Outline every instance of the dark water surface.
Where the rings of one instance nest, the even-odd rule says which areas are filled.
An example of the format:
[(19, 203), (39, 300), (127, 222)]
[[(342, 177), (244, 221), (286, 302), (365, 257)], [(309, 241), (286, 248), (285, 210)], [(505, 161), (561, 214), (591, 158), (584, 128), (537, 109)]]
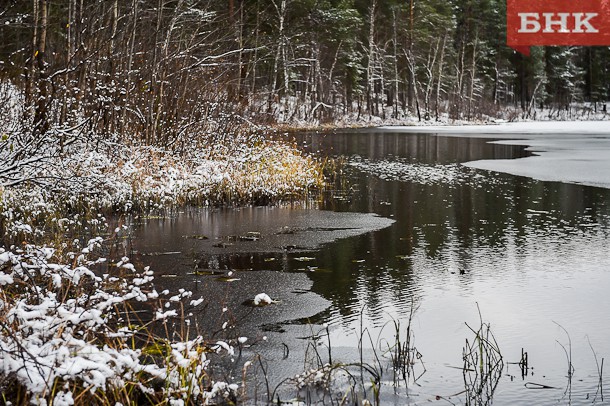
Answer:
[[(251, 337), (255, 349), (270, 361), (270, 378), (279, 379), (303, 370), (308, 335), (327, 322), (335, 360), (357, 361), (360, 332), (367, 328), (376, 344), (392, 340), (393, 330), (388, 321), (400, 321), (404, 328), (412, 307), (416, 307), (411, 328), (414, 335), (412, 344), (422, 356), (426, 371), (416, 383), (395, 393), (389, 384), (381, 387), (382, 403), (409, 404), (466, 404), (462, 352), (467, 338), (472, 343), (474, 336), (465, 323), (477, 329), (481, 318), (491, 326), (505, 364), (493, 398), (494, 404), (601, 404), (599, 364), (610, 356), (610, 190), (547, 182), (466, 168), (458, 164), (479, 159), (508, 159), (528, 156), (523, 147), (489, 143), (485, 140), (387, 132), (359, 131), (326, 135), (305, 133), (296, 140), (307, 150), (346, 158), (346, 165), (333, 190), (325, 194), (317, 211), (301, 207), (265, 208), (188, 212), (167, 220), (150, 220), (135, 230), (136, 249), (143, 254), (142, 259), (163, 275), (158, 282), (172, 288), (184, 288), (213, 302), (200, 315), (202, 325), (222, 324), (230, 316), (239, 321), (239, 334)], [(280, 302), (260, 309), (247, 307), (243, 302), (264, 291)], [(528, 371), (517, 366), (523, 351), (528, 352)], [(604, 371), (601, 388), (610, 393)], [(192, 275), (196, 266), (210, 275)], [(568, 376), (568, 359), (573, 364), (573, 376)], [(542, 384), (553, 389), (528, 389)], [(424, 370), (418, 363), (414, 368), (418, 375)], [(283, 361), (287, 347), (291, 354)], [(382, 379), (392, 381), (389, 373)]]

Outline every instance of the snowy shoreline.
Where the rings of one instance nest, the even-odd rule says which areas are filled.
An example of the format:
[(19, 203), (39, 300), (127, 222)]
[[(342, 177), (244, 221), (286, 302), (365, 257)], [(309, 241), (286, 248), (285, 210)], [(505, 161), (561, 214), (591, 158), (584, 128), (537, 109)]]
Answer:
[[(124, 400), (120, 388), (128, 385), (143, 396), (173, 398), (176, 402), (196, 400), (206, 404), (217, 398), (234, 399), (240, 387), (230, 382), (217, 382), (208, 373), (211, 360), (205, 354), (211, 352), (230, 357), (246, 340), (240, 337), (235, 341), (207, 341), (201, 338), (170, 341), (151, 335), (144, 347), (133, 348), (132, 339), (149, 333), (124, 322), (116, 306), (130, 309), (133, 301), (148, 305), (155, 323), (171, 323), (182, 318), (182, 312), (201, 305), (205, 300), (192, 298), (190, 292), (157, 292), (152, 284), (154, 275), (148, 268), (138, 272), (126, 257), (110, 265), (102, 275), (93, 272), (94, 267), (106, 262), (100, 251), (101, 239), (70, 241), (66, 236), (87, 226), (102, 231), (108, 222), (99, 216), (101, 209), (133, 212), (160, 209), (195, 201), (213, 204), (215, 199), (204, 200), (215, 189), (220, 202), (230, 197), (237, 202), (264, 196), (271, 199), (297, 195), (319, 184), (321, 174), (316, 163), (285, 144), (264, 143), (239, 150), (239, 154), (218, 155), (216, 160), (197, 155), (185, 160), (152, 148), (127, 148), (117, 157), (104, 157), (92, 152), (73, 155), (62, 167), (64, 178), (73, 180), (64, 184), (56, 182), (0, 188), (3, 227), (19, 245), (0, 249), (0, 307), (4, 313), (0, 320), (4, 329), (0, 341), (4, 353), (1, 374), (10, 379), (0, 389), (25, 388), (31, 400), (41, 404), (71, 405), (77, 397), (88, 396), (91, 389), (109, 401)], [(470, 162), (466, 166), (518, 174), (542, 179), (610, 187), (610, 131), (606, 122), (524, 122), (481, 126), (378, 127), (375, 131), (434, 134), (445, 136), (491, 138), (501, 143), (525, 145), (538, 155), (529, 158)], [(58, 236), (55, 249), (43, 244), (22, 243)], [(124, 230), (118, 226), (108, 239), (119, 241)], [(79, 173), (80, 177), (68, 178), (69, 173)]]
[(512, 138), (516, 135), (524, 135), (528, 137), (539, 135), (606, 135), (610, 136), (610, 121), (594, 120), (596, 121), (559, 121), (501, 122), (493, 124), (438, 125), (406, 126), (384, 126), (378, 127), (379, 130), (410, 133), (434, 133), (438, 134), (462, 136), (466, 135), (475, 137), (479, 137), (483, 135), (492, 135)]
[[(30, 163), (16, 157), (17, 167), (2, 172), (0, 191), (0, 227), (2, 238), (0, 249), (0, 357), (0, 392), (5, 393), (9, 402), (64, 406), (83, 403), (128, 404), (135, 398), (145, 399), (151, 403), (188, 404), (209, 404), (218, 399), (235, 399), (239, 385), (214, 377), (210, 355), (232, 358), (247, 340), (242, 337), (224, 339), (200, 332), (189, 324), (192, 309), (205, 306), (205, 298), (192, 299), (192, 293), (183, 289), (177, 292), (155, 291), (153, 270), (138, 268), (112, 250), (126, 242), (122, 214), (166, 213), (168, 209), (190, 205), (204, 206), (273, 203), (300, 199), (322, 184), (322, 165), (289, 144), (249, 135), (233, 142), (212, 145), (180, 154), (166, 149), (147, 146), (130, 146), (99, 140), (96, 144), (76, 142), (60, 152), (53, 144), (35, 151)], [(106, 217), (110, 213), (117, 216), (119, 224), (113, 232)], [(13, 148), (6, 148), (1, 152), (10, 157)], [(162, 330), (173, 332), (171, 336), (159, 335)]]
[(405, 133), (423, 133), (442, 136), (478, 138), (491, 138), (493, 143), (524, 146), (526, 150), (532, 152), (534, 156), (517, 159), (503, 159), (483, 160), (464, 163), (465, 166), (478, 169), (505, 173), (532, 178), (537, 180), (577, 184), (610, 189), (610, 121), (548, 121), (546, 122), (527, 122), (505, 123), (494, 125), (439, 126), (418, 128), (410, 127), (380, 127), (378, 130)]

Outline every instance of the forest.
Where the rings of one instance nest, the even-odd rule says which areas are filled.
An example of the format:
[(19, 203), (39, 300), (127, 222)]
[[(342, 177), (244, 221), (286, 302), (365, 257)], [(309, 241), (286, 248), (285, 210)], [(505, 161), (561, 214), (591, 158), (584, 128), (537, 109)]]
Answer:
[[(261, 239), (259, 227), (210, 239), (214, 227), (179, 232), (179, 251), (161, 244), (134, 250), (135, 231), (167, 221), (172, 231), (178, 215), (188, 215), (188, 225), (220, 214), (219, 224), (242, 223), (240, 210), (249, 206), (258, 217), (264, 204), (304, 209), (303, 214), (326, 198), (343, 211), (363, 190), (371, 193), (365, 211), (385, 213), (396, 220), (417, 218), (418, 201), (433, 201), (423, 209), (421, 228), (410, 219), (403, 228), (422, 231), (456, 218), (479, 225), (478, 213), (489, 213), (490, 201), (502, 200), (495, 213), (506, 217), (508, 226), (535, 223), (529, 215), (547, 213), (571, 242), (592, 225), (578, 226), (538, 207), (542, 186), (509, 186), (506, 198), (496, 193), (499, 183), (465, 185), (467, 193), (448, 181), (461, 172), (468, 181), (481, 182), (487, 178), (452, 165), (412, 165), (406, 154), (417, 154), (418, 137), (404, 137), (384, 151), (384, 159), (398, 153), (395, 162), (380, 161), (384, 170), (418, 176), (419, 186), (404, 186), (363, 169), (368, 161), (338, 159), (332, 146), (309, 152), (288, 130), (393, 124), (476, 124), (506, 121), (606, 118), (610, 94), (610, 47), (533, 47), (528, 58), (506, 46), (505, 3), (494, 0), (0, 0), (0, 391), (2, 404), (104, 405), (113, 404), (233, 404), (266, 398), (266, 404), (281, 404), (280, 395), (270, 389), (266, 365), (255, 345), (268, 345), (266, 336), (242, 336), (232, 310), (287, 306), (290, 301), (259, 290), (280, 284), (266, 280), (249, 285), (245, 282), (258, 262), (266, 271), (292, 262), (312, 278), (341, 275), (340, 282), (325, 285), (348, 286), (342, 270), (354, 269), (360, 280), (370, 266), (375, 296), (387, 270), (403, 298), (406, 290), (396, 274), (411, 284), (416, 238), (392, 231), (396, 238), (358, 250), (340, 266), (310, 266), (297, 245), (284, 244), (273, 258), (243, 250), (241, 258), (231, 246)], [(317, 340), (312, 346), (321, 364), (294, 377), (280, 378), (297, 390), (331, 385), (330, 376), (348, 365), (331, 364), (330, 331), (326, 324), (329, 364), (322, 364)], [(409, 345), (414, 304), (411, 300), (407, 332), (402, 343), (397, 320), (395, 342), (387, 351), (393, 359), (394, 383), (400, 367), (404, 378), (421, 353)], [(198, 289), (209, 282), (214, 291), (230, 292), (213, 283), (256, 289), (215, 302)], [(382, 368), (363, 363), (361, 346), (359, 369), (371, 375), (369, 397), (378, 405)], [(331, 403), (372, 404), (353, 389)], [(588, 156), (600, 157), (599, 140), (580, 140)], [(540, 235), (555, 237), (546, 223), (523, 240), (540, 242)], [(472, 153), (491, 146), (472, 148), (470, 139), (447, 151)], [(351, 172), (350, 166), (367, 176), (345, 182), (335, 175)], [(382, 266), (374, 266), (380, 246), (393, 248)], [(289, 286), (290, 295), (299, 297), (313, 285)], [(537, 205), (515, 204), (515, 189)], [(270, 237), (294, 235), (293, 227), (283, 226)], [(306, 225), (303, 232), (325, 233), (335, 229)], [(198, 321), (217, 320), (217, 328), (200, 328)], [(579, 121), (571, 123), (578, 136), (586, 134)], [(222, 258), (249, 260), (239, 268)], [(595, 134), (605, 134), (606, 123), (599, 120)], [(393, 184), (397, 193), (372, 188)], [(219, 314), (206, 313), (208, 306), (219, 305)], [(489, 191), (490, 196), (472, 197), (477, 190)], [(456, 276), (470, 277), (461, 264)], [(510, 228), (506, 234), (522, 236), (521, 230)], [(587, 221), (599, 218), (583, 209)], [(205, 259), (212, 248), (222, 254)], [(583, 246), (598, 249), (587, 238)], [(497, 377), (507, 376), (500, 365)], [(590, 228), (601, 237), (606, 231)], [(430, 181), (434, 189), (420, 187)], [(444, 377), (438, 382), (448, 391)]]
[(610, 93), (610, 47), (533, 47), (531, 57), (524, 57), (506, 46), (505, 2), (493, 0), (442, 1), (438, 0), (134, 0), (118, 1), (49, 0), (15, 1), (6, 1), (0, 10), (0, 76), (5, 103), (17, 92), (23, 100), (23, 126), (37, 133), (46, 133), (53, 128), (80, 128), (161, 147), (183, 148), (186, 140), (210, 134), (222, 138), (238, 125), (289, 123), (332, 123), (346, 117), (393, 119), (440, 120), (443, 115), (449, 119), (474, 121), (485, 117), (535, 118), (535, 108), (547, 108), (549, 119), (576, 104), (597, 111)]

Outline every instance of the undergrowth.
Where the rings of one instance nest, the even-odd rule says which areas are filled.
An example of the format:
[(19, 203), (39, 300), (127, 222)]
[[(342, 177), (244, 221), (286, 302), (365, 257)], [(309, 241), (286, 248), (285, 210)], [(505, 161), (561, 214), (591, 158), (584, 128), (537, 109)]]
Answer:
[(207, 342), (199, 335), (190, 340), (188, 331), (183, 337), (174, 338), (178, 330), (173, 328), (172, 339), (159, 333), (163, 324), (177, 319), (189, 328), (188, 313), (204, 301), (193, 300), (191, 292), (182, 290), (170, 297), (169, 291), (157, 292), (153, 284), (154, 276), (152, 270), (137, 271), (127, 258), (108, 265), (105, 259), (95, 255), (102, 243), (100, 238), (89, 241), (87, 246), (74, 253), (72, 262), (52, 248), (29, 245), (8, 250), (0, 249), (0, 329), (0, 351), (2, 355), (0, 389), (5, 404), (101, 405), (130, 404), (205, 404), (219, 399), (230, 402), (236, 397), (237, 385), (214, 381), (207, 373), (210, 353), (234, 354), (234, 342)]
[(295, 147), (278, 141), (271, 141), (256, 137), (246, 137), (241, 144), (233, 146), (216, 146), (179, 155), (154, 147), (131, 147), (115, 145), (98, 149), (76, 148), (54, 162), (52, 177), (47, 166), (42, 165), (33, 179), (11, 186), (0, 186), (0, 230), (5, 246), (24, 241), (42, 243), (54, 240), (56, 235), (77, 234), (83, 230), (92, 235), (91, 231), (103, 232), (104, 218), (124, 214), (150, 213), (161, 214), (178, 207), (259, 204), (270, 204), (301, 199), (324, 184), (323, 163), (298, 151)]

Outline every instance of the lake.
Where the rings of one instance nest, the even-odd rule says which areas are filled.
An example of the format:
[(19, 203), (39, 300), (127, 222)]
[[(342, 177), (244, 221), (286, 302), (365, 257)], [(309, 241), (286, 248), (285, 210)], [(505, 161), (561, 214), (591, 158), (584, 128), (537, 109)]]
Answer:
[[(381, 404), (489, 404), (491, 398), (495, 404), (601, 404), (605, 400), (603, 360), (610, 355), (610, 207), (610, 189), (545, 181), (469, 167), (461, 164), (481, 160), (513, 160), (533, 158), (525, 145), (489, 142), (494, 138), (392, 132), (388, 129), (300, 134), (295, 141), (304, 149), (322, 156), (339, 157), (345, 162), (329, 187), (316, 201), (275, 207), (252, 207), (237, 209), (191, 209), (163, 219), (136, 220), (133, 232), (133, 249), (141, 263), (153, 266), (159, 287), (175, 290), (183, 287), (208, 300), (203, 308), (192, 310), (199, 329), (211, 337), (246, 336), (248, 345), (241, 357), (223, 366), (222, 373), (228, 378), (240, 379), (244, 362), (258, 356), (247, 380), (250, 396), (265, 400), (266, 384), (260, 373), (266, 373), (271, 387), (315, 364), (315, 357), (331, 357), (333, 362), (366, 362), (384, 371), (379, 380)], [(476, 363), (465, 367), (464, 348), (477, 342), (475, 332), (482, 326), (493, 334), (503, 361), (497, 369), (484, 374)], [(407, 380), (395, 389), (386, 349), (395, 341), (395, 324), (400, 322), (401, 340), (411, 337), (408, 347), (414, 361)], [(278, 302), (261, 308), (250, 306), (251, 298), (264, 291)], [(277, 390), (284, 401), (294, 396), (293, 385), (284, 384)], [(374, 400), (368, 385), (367, 398)]]

